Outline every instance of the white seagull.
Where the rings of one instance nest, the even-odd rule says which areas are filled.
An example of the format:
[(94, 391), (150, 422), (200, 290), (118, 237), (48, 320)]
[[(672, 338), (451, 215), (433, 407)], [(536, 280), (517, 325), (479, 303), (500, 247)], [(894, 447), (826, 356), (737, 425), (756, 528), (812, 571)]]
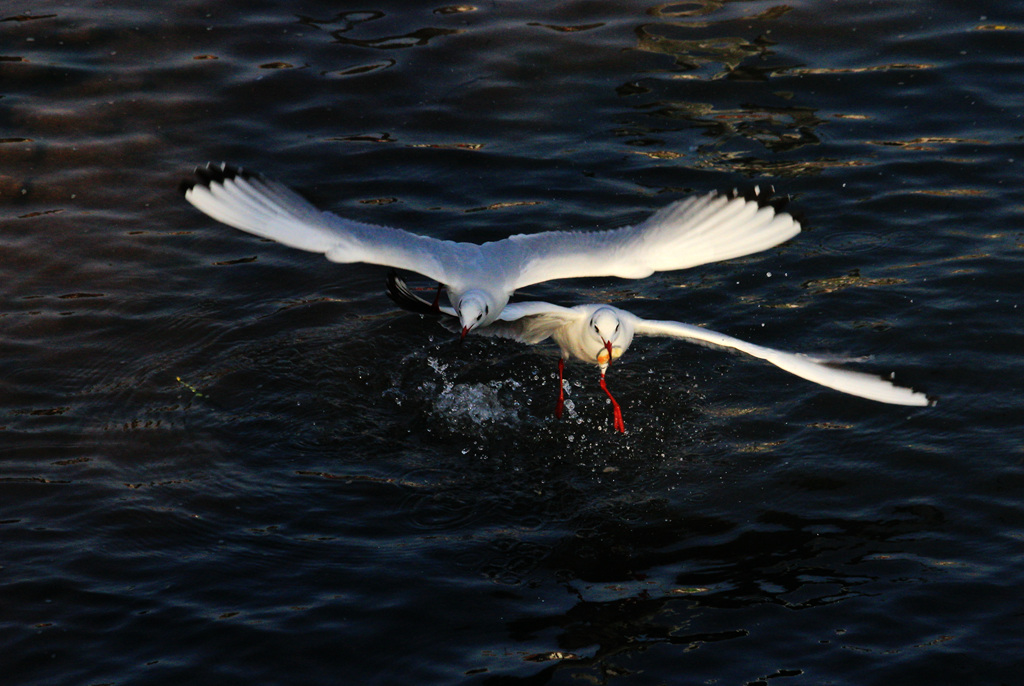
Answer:
[(801, 225), (789, 214), (776, 211), (756, 189), (752, 198), (713, 192), (672, 203), (639, 224), (612, 230), (582, 232), (558, 231), (514, 235), (505, 239), (479, 244), (441, 240), (397, 229), (363, 223), (320, 210), (281, 183), (225, 164), (196, 168), (196, 179), (184, 182), (181, 189), (187, 201), (210, 217), (241, 230), (303, 250), (324, 254), (329, 260), (340, 263), (365, 262), (416, 272), (443, 284), (459, 320), (462, 335), (496, 320), (516, 289), (540, 282), (565, 278), (609, 276), (641, 279), (655, 272), (676, 270), (747, 255), (769, 249), (797, 235)]
[[(610, 363), (623, 355), (631, 344), (635, 335), (675, 337), (705, 346), (735, 350), (769, 362), (790, 373), (835, 390), (879, 402), (911, 406), (926, 406), (935, 403), (935, 399), (912, 389), (896, 385), (886, 378), (833, 366), (834, 359), (781, 351), (747, 342), (697, 326), (673, 321), (646, 320), (619, 308), (604, 304), (588, 304), (564, 307), (545, 302), (515, 302), (507, 305), (491, 325), (477, 329), (478, 334), (506, 338), (533, 345), (550, 338), (560, 347), (559, 370), (559, 395), (555, 411), (556, 417), (561, 417), (564, 400), (563, 377), (565, 360), (573, 357), (598, 366), (601, 374), (600, 385), (612, 403), (615, 430), (625, 432), (620, 406), (605, 385), (605, 374)], [(395, 272), (390, 272), (387, 285), (389, 298), (405, 310), (442, 317), (442, 324), (451, 327), (458, 315), (452, 308), (435, 306), (411, 292)]]

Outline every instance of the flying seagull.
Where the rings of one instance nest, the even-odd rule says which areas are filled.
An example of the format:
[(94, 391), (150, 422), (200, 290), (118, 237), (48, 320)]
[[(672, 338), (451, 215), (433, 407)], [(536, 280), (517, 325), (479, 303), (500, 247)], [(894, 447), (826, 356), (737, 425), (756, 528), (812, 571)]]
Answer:
[(320, 210), (282, 184), (259, 174), (228, 165), (211, 163), (196, 170), (194, 179), (182, 183), (181, 189), (187, 201), (212, 218), (239, 229), (298, 249), (322, 253), (332, 262), (377, 264), (419, 273), (443, 285), (458, 318), (462, 335), (496, 321), (515, 290), (535, 283), (564, 278), (610, 276), (635, 279), (649, 276), (654, 272), (676, 270), (751, 254), (774, 247), (798, 234), (801, 226), (790, 214), (777, 211), (757, 189), (750, 197), (712, 192), (674, 202), (637, 225), (602, 231), (557, 231), (515, 235), (500, 240), (479, 244), (441, 240), (397, 229), (363, 223)]
[[(611, 401), (615, 430), (625, 432), (620, 406), (606, 386), (605, 373), (611, 362), (622, 356), (630, 346), (635, 335), (674, 337), (704, 346), (734, 350), (765, 360), (790, 373), (841, 392), (885, 403), (913, 406), (933, 405), (935, 400), (920, 392), (894, 384), (890, 379), (837, 367), (827, 358), (782, 351), (747, 342), (701, 327), (673, 321), (646, 320), (619, 308), (604, 304), (588, 304), (564, 307), (545, 302), (515, 302), (507, 305), (492, 324), (477, 329), (477, 334), (506, 338), (529, 344), (536, 344), (550, 338), (559, 346), (559, 394), (555, 414), (560, 418), (564, 401), (563, 378), (565, 361), (573, 357), (598, 366), (601, 374), (600, 385)], [(393, 270), (388, 276), (387, 287), (389, 297), (403, 309), (440, 317), (442, 325), (453, 326), (457, 318), (456, 310), (445, 306), (438, 307), (414, 294)]]

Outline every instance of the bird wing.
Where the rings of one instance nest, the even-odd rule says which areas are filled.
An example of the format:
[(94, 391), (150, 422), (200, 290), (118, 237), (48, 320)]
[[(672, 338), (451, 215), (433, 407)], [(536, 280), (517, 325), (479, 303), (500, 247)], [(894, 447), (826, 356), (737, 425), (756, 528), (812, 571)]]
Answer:
[[(573, 309), (538, 301), (509, 303), (502, 311), (497, 320), (491, 324), (474, 330), (475, 334), (509, 339), (529, 344), (536, 344), (550, 337), (555, 330), (583, 316)], [(462, 328), (454, 308), (442, 305), (435, 309), (433, 303), (415, 294), (399, 276), (392, 270), (387, 277), (387, 295), (401, 308), (424, 315), (438, 317), (442, 326), (458, 333)]]
[(547, 339), (557, 330), (577, 320), (584, 315), (573, 308), (568, 308), (541, 301), (526, 301), (507, 304), (496, 321), (490, 325), (477, 331), (481, 333), (508, 338), (532, 345)]
[(495, 264), (517, 264), (518, 276), (513, 277), (514, 288), (554, 279), (594, 276), (613, 276), (625, 278), (643, 278), (655, 272), (681, 269), (755, 253), (782, 243), (799, 233), (800, 225), (790, 214), (778, 212), (756, 192), (752, 198), (723, 195), (714, 192), (681, 200), (662, 209), (640, 224), (613, 230), (589, 232), (558, 231), (516, 236), (480, 246), (484, 257)]
[(342, 263), (364, 262), (389, 266), (414, 271), (446, 285), (458, 280), (459, 265), (474, 261), (479, 253), (479, 245), (444, 241), (411, 233), (403, 230), (357, 222), (320, 210), (286, 186), (263, 176), (224, 164), (211, 164), (196, 170), (196, 179), (182, 184), (182, 191), (187, 201), (212, 218), (257, 236), (274, 240), (290, 247), (324, 254), (331, 261)]
[(727, 335), (695, 326), (677, 322), (638, 319), (635, 333), (643, 335), (675, 337), (710, 346), (736, 350), (769, 362), (782, 369), (798, 376), (838, 391), (881, 402), (901, 405), (922, 406), (934, 404), (934, 400), (923, 393), (893, 384), (890, 380), (874, 375), (831, 366), (824, 359), (781, 351), (746, 342)]

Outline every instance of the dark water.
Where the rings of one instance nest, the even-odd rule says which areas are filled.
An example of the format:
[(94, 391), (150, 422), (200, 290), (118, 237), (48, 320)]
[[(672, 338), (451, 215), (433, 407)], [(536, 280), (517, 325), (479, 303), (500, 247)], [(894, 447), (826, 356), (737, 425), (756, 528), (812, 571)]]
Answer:
[[(126, 3), (91, 1), (8, 4), (0, 18), (0, 664), (9, 684), (1017, 684), (1024, 627), (1024, 452), (1021, 433), (1024, 108), (1020, 71), (1024, 2), (610, 2), (351, 5), (320, 1)], [(641, 339), (609, 375), (631, 431), (615, 436), (595, 369), (573, 364), (570, 417), (553, 420), (555, 352), (478, 339), (460, 345), (433, 323), (399, 312), (383, 295), (384, 269), (339, 265), (247, 236), (201, 216), (176, 193), (178, 181), (206, 160), (228, 160), (279, 177), (337, 213), (446, 238), (481, 241), (515, 232), (628, 224), (686, 193), (772, 183), (804, 217), (805, 233), (764, 254), (635, 282), (595, 279), (539, 285), (530, 294), (566, 304), (608, 299), (647, 317), (684, 320), (782, 349), (873, 356), (867, 366), (940, 396), (936, 408), (891, 407), (840, 395), (752, 360), (667, 341)]]

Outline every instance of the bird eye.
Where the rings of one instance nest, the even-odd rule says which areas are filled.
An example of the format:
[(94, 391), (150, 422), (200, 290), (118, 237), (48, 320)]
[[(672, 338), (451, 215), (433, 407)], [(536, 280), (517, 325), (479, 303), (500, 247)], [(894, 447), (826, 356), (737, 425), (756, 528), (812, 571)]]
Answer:
[(618, 322), (615, 328), (615, 331), (618, 332), (620, 327), (620, 323), (619, 325)]

